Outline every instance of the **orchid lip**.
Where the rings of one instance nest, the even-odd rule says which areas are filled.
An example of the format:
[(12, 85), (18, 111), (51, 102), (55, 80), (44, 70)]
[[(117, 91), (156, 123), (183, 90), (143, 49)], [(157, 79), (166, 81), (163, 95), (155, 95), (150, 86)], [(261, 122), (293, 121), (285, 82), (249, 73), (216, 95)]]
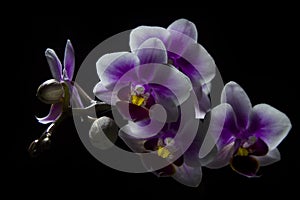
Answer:
[(251, 156), (241, 156), (237, 155), (233, 157), (232, 158), (230, 161), (230, 165), (233, 170), (242, 175), (249, 177), (256, 177), (257, 175), (257, 173), (260, 167), (258, 162), (257, 159)]

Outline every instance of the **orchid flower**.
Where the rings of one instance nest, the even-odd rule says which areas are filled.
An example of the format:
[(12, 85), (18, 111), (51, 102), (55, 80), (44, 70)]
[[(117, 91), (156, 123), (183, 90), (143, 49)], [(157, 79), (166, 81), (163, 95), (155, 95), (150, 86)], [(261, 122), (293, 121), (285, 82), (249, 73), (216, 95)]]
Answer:
[[(131, 150), (138, 153), (151, 153), (166, 160), (169, 164), (167, 166), (152, 172), (159, 177), (172, 177), (177, 181), (185, 185), (192, 187), (197, 187), (200, 183), (202, 179), (201, 161), (198, 157), (199, 150), (202, 142), (201, 138), (202, 130), (199, 126), (197, 134), (193, 142), (187, 150), (183, 152), (181, 148), (182, 144), (185, 140), (175, 140), (175, 137), (178, 131), (180, 119), (177, 122), (167, 123), (163, 129), (156, 135), (152, 137), (148, 138), (136, 138), (131, 136), (120, 130), (119, 135), (120, 137)], [(172, 162), (169, 160), (173, 159), (174, 152), (179, 151), (181, 156)], [(148, 161), (143, 161), (146, 169), (152, 170), (152, 163), (146, 162)], [(183, 132), (187, 132), (192, 122), (186, 123), (183, 127)]]
[(97, 71), (100, 81), (94, 88), (94, 94), (101, 100), (111, 105), (116, 106), (121, 115), (130, 122), (127, 133), (133, 137), (142, 138), (148, 138), (158, 133), (152, 130), (146, 131), (141, 131), (139, 126), (134, 126), (134, 123), (144, 122), (149, 123), (149, 112), (152, 105), (157, 104), (163, 105), (167, 112), (168, 121), (177, 121), (178, 113), (178, 106), (188, 99), (192, 86), (189, 78), (179, 71), (174, 67), (167, 65), (167, 52), (162, 42), (156, 38), (151, 38), (142, 43), (136, 53), (124, 52), (112, 53), (102, 56), (97, 62)]
[(136, 52), (144, 42), (150, 38), (157, 38), (161, 40), (166, 48), (168, 63), (174, 66), (190, 78), (193, 86), (193, 89), (197, 95), (199, 105), (195, 106), (197, 118), (204, 118), (205, 114), (210, 110), (210, 101), (208, 96), (210, 83), (215, 75), (215, 65), (214, 61), (207, 51), (197, 42), (198, 34), (195, 24), (185, 19), (180, 19), (175, 21), (166, 29), (161, 27), (141, 26), (133, 29), (130, 35), (130, 47), (132, 52)]
[[(63, 111), (64, 107), (70, 106), (69, 105), (70, 98), (73, 103), (79, 107), (83, 107), (77, 89), (73, 86), (72, 81), (73, 76), (74, 72), (75, 63), (74, 50), (70, 40), (68, 40), (65, 48), (64, 63), (64, 68), (62, 68), (62, 65), (54, 50), (48, 48), (45, 52), (45, 55), (51, 71), (53, 79), (49, 80), (45, 82), (39, 87), (38, 92), (38, 96), (43, 102), (52, 104), (48, 115), (42, 118), (37, 118), (40, 123), (45, 124), (51, 123), (56, 121), (61, 115)], [(69, 96), (69, 98), (66, 97)]]
[(208, 129), (208, 134), (211, 134), (215, 138), (218, 152), (213, 161), (206, 166), (210, 168), (218, 168), (223, 167), (229, 164), (233, 170), (245, 176), (250, 177), (256, 177), (260, 166), (266, 166), (280, 160), (280, 154), (277, 147), (286, 136), (291, 128), (291, 123), (288, 117), (283, 113), (267, 104), (259, 104), (253, 107), (245, 91), (235, 82), (228, 82), (225, 86), (222, 92), (221, 99), (221, 104), (212, 109), (212, 116), (218, 123), (212, 124), (212, 128)]

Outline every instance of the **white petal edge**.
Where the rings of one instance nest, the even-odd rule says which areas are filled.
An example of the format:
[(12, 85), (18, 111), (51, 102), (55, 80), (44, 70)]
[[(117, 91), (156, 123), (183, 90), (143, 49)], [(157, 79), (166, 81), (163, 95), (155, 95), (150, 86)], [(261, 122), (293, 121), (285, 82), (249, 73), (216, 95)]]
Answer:
[(260, 166), (265, 166), (270, 165), (281, 160), (281, 156), (279, 150), (276, 148), (271, 151), (269, 151), (267, 155), (263, 156), (255, 156), (255, 157), (259, 162)]

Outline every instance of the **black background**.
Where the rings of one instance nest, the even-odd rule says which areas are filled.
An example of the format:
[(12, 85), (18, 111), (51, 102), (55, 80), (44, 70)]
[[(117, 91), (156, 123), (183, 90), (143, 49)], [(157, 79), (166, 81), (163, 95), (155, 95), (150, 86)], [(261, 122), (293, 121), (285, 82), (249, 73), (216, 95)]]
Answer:
[[(24, 188), (27, 195), (41, 197), (35, 192), (43, 191), (45, 195), (52, 195), (56, 196), (64, 194), (74, 197), (81, 195), (95, 195), (100, 199), (109, 194), (113, 198), (141, 198), (145, 197), (158, 198), (178, 197), (178, 195), (195, 196), (199, 198), (210, 198), (219, 197), (238, 199), (245, 197), (257, 198), (261, 196), (274, 197), (280, 193), (289, 194), (293, 192), (292, 181), (297, 181), (298, 171), (297, 157), (299, 136), (296, 131), (296, 94), (298, 87), (297, 82), (294, 46), (296, 46), (293, 38), (296, 25), (295, 14), (292, 7), (277, 5), (276, 7), (244, 6), (237, 9), (221, 9), (217, 10), (213, 7), (195, 9), (187, 8), (175, 9), (171, 8), (148, 12), (143, 11), (120, 13), (116, 11), (109, 14), (99, 13), (92, 15), (71, 16), (73, 15), (59, 16), (52, 13), (27, 18), (22, 25), (27, 33), (23, 38), (23, 70), (26, 75), (26, 81), (20, 84), (22, 96), (26, 99), (22, 114), (21, 131), (14, 135), (16, 139), (10, 152), (14, 154), (10, 158), (13, 164), (12, 171), (8, 172), (13, 186)], [(260, 103), (267, 103), (287, 114), (291, 120), (293, 127), (286, 139), (278, 146), (282, 156), (281, 162), (263, 168), (263, 177), (250, 179), (236, 174), (228, 167), (217, 170), (210, 170), (203, 167), (203, 178), (201, 184), (198, 188), (191, 188), (181, 185), (171, 178), (158, 178), (152, 174), (130, 174), (112, 169), (100, 163), (89, 154), (81, 142), (74, 127), (72, 119), (66, 120), (57, 130), (53, 138), (52, 148), (37, 158), (30, 158), (26, 150), (31, 141), (37, 138), (48, 127), (36, 122), (35, 115), (42, 116), (47, 114), (49, 107), (39, 102), (35, 95), (37, 87), (51, 76), (44, 54), (45, 48), (53, 48), (61, 59), (67, 38), (71, 40), (76, 53), (76, 71), (90, 51), (102, 41), (111, 36), (125, 30), (132, 29), (140, 25), (152, 25), (166, 27), (178, 18), (185, 18), (195, 23), (198, 30), (198, 42), (202, 44), (213, 57), (222, 75), (224, 82), (233, 81), (238, 83), (245, 89), (251, 100), (253, 105)]]

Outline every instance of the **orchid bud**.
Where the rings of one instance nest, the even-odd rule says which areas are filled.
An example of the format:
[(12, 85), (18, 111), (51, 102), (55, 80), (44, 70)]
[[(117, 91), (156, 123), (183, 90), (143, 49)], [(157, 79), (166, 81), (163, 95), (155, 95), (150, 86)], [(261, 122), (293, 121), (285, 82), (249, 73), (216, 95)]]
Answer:
[(40, 85), (37, 91), (37, 97), (43, 102), (47, 104), (53, 104), (57, 103), (61, 101), (64, 94), (64, 90), (62, 84), (56, 80), (55, 79), (51, 79), (46, 81)]
[(41, 149), (42, 151), (49, 150), (51, 145), (51, 141), (49, 137), (45, 137), (42, 141), (41, 139), (41, 143), (40, 146), (41, 144)]
[(89, 131), (89, 135), (91, 143), (96, 147), (103, 150), (107, 149), (113, 146), (115, 141), (117, 140), (118, 132), (118, 127), (114, 121), (114, 120), (111, 119), (105, 116), (95, 120), (92, 125)]

